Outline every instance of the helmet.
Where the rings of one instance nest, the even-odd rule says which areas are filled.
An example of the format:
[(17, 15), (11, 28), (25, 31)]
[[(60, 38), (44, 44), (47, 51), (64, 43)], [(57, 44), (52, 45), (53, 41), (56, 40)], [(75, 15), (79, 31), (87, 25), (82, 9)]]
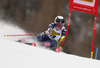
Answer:
[(63, 16), (58, 16), (54, 19), (56, 20), (54, 21), (56, 25), (56, 27), (55, 25), (56, 29), (60, 29), (64, 26), (65, 22), (65, 20)]

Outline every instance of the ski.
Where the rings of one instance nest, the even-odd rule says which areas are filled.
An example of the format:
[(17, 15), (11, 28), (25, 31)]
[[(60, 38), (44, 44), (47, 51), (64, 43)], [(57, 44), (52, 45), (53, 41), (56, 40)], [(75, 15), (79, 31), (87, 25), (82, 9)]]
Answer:
[(49, 49), (58, 53), (61, 52), (61, 49), (59, 49), (59, 44), (58, 44), (53, 47), (49, 47), (50, 45), (50, 43), (48, 42), (44, 42), (34, 43), (36, 42), (30, 43), (25, 43), (25, 40), (17, 40), (19, 41), (15, 41), (17, 42), (26, 44), (32, 46), (36, 47), (40, 46), (38, 47), (43, 47), (47, 49)]
[[(41, 44), (38, 46), (44, 47), (48, 49), (52, 50), (58, 53), (62, 51), (63, 50), (59, 49), (59, 44), (58, 44), (53, 47), (49, 47), (50, 45), (50, 43), (49, 42), (45, 42)], [(36, 43), (31, 43), (31, 46), (35, 46), (36, 47), (37, 46)]]

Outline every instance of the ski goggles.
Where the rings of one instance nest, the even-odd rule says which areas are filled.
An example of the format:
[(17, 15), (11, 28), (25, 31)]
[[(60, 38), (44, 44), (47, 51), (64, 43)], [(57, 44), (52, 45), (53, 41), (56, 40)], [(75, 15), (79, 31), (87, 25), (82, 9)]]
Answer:
[(56, 23), (56, 26), (64, 26), (65, 23), (54, 22)]
[(57, 19), (56, 22), (60, 23), (64, 23), (66, 21), (62, 19)]

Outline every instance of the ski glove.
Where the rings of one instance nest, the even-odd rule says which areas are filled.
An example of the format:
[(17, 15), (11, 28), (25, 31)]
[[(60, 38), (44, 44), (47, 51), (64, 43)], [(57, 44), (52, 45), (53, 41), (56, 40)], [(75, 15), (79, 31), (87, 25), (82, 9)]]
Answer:
[(40, 33), (40, 35), (47, 35), (45, 34), (47, 33), (44, 32)]
[(53, 36), (59, 35), (61, 34), (56, 32), (53, 30), (54, 29), (50, 27), (48, 30), (48, 31), (52, 37)]
[(54, 30), (51, 28), (52, 27), (48, 28), (49, 33), (50, 33)]

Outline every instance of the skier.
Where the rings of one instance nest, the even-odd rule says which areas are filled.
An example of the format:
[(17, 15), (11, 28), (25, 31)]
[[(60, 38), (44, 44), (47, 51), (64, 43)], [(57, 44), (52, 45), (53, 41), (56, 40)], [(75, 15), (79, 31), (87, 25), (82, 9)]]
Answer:
[(63, 40), (65, 38), (66, 30), (64, 26), (65, 22), (65, 20), (63, 16), (57, 16), (54, 21), (54, 23), (49, 24), (48, 30), (45, 31), (41, 33), (37, 36), (37, 40), (41, 42), (43, 41), (45, 44), (45, 42), (49, 44), (47, 45), (43, 45), (49, 47), (53, 47), (57, 44), (60, 44)]

